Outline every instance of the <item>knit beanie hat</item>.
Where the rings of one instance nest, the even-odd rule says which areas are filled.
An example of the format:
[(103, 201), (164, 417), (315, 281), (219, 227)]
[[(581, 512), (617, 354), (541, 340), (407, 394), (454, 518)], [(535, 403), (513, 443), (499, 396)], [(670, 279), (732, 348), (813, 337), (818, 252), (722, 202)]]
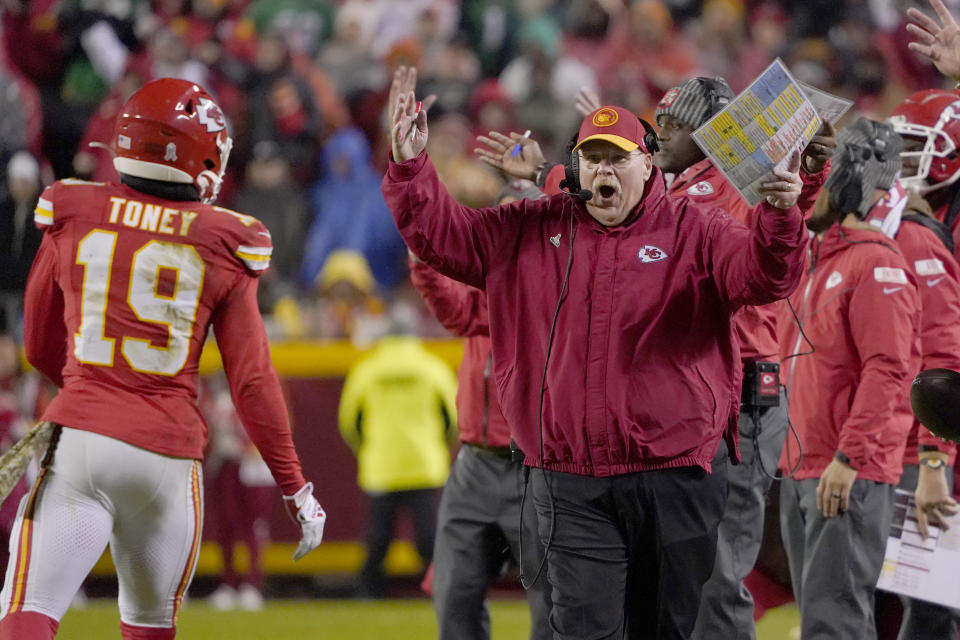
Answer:
[(713, 78), (697, 77), (686, 80), (678, 86), (667, 91), (656, 107), (655, 118), (659, 126), (661, 116), (668, 115), (697, 129), (711, 117), (721, 110), (735, 97), (733, 92), (725, 80), (720, 77)]
[(868, 213), (873, 204), (875, 189), (889, 190), (902, 167), (900, 155), (902, 143), (899, 135), (890, 124), (861, 117), (851, 125), (841, 130), (837, 136), (837, 148), (832, 160), (831, 172), (824, 186), (831, 193), (833, 202), (846, 187), (859, 192), (852, 195), (854, 203), (847, 207), (851, 211), (836, 211), (842, 213), (858, 212), (862, 218)]

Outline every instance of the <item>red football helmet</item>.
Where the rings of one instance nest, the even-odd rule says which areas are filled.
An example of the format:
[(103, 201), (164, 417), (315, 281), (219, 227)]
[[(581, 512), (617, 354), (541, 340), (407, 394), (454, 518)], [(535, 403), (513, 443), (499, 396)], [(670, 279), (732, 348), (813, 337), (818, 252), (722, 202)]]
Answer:
[(901, 178), (901, 183), (910, 191), (922, 194), (953, 184), (960, 178), (960, 92), (953, 90), (932, 89), (914, 93), (896, 108), (888, 120), (902, 137), (918, 139), (923, 145), (921, 149), (901, 151), (901, 156), (907, 164), (912, 164), (911, 160), (916, 159), (917, 167), (915, 175)]
[(215, 200), (219, 192), (232, 143), (226, 129), (226, 121), (220, 108), (206, 91), (193, 82), (172, 78), (161, 78), (148, 83), (133, 94), (125, 104), (116, 122), (113, 144), (115, 153), (114, 166), (121, 173), (148, 179), (196, 185), (202, 202), (209, 203)]

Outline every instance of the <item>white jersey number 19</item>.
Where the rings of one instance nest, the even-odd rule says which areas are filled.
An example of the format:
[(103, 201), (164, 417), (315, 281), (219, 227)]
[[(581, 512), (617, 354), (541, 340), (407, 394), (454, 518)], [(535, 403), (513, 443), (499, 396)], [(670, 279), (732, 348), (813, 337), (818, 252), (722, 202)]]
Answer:
[[(166, 347), (153, 346), (149, 340), (125, 336), (121, 340), (121, 351), (130, 368), (141, 372), (172, 376), (178, 373), (188, 358), (191, 337), (204, 277), (204, 263), (194, 247), (188, 245), (151, 240), (135, 251), (131, 262), (127, 303), (140, 321), (167, 326), (169, 339)], [(74, 355), (81, 363), (112, 367), (114, 360), (115, 339), (105, 336), (106, 313), (117, 237), (117, 232), (93, 230), (78, 243), (76, 263), (85, 266), (81, 299), (81, 324), (75, 339)], [(162, 269), (176, 273), (173, 294), (167, 296), (157, 290)]]

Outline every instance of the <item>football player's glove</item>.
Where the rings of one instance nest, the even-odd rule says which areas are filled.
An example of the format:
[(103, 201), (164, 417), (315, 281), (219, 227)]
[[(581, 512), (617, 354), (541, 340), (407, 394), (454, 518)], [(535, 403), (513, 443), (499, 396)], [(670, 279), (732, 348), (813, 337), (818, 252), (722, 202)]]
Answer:
[(326, 517), (324, 510), (312, 494), (313, 490), (313, 482), (308, 482), (292, 496), (284, 496), (284, 503), (288, 513), (301, 528), (301, 539), (298, 546), (293, 555), (293, 560), (297, 561), (321, 544)]

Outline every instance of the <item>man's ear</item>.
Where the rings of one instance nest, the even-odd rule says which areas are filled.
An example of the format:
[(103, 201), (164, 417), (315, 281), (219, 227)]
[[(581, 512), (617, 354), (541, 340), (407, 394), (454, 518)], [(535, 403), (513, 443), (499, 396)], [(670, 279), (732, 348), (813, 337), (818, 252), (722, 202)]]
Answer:
[(642, 159), (644, 169), (644, 173), (643, 180), (646, 181), (650, 176), (652, 172), (653, 162), (653, 158), (652, 154), (643, 154)]

